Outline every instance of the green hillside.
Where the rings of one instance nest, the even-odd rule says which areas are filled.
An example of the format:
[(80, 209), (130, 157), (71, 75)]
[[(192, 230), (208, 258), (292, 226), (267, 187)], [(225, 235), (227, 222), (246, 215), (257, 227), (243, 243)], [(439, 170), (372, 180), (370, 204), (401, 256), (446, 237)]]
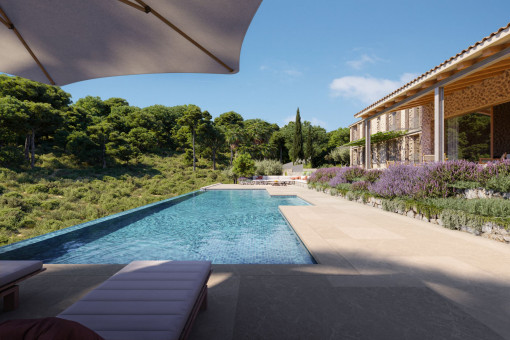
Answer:
[(109, 215), (192, 191), (204, 186), (218, 182), (228, 183), (229, 181), (221, 172), (211, 170), (209, 164), (199, 160), (196, 172), (186, 162), (184, 154), (164, 157), (156, 155), (143, 156), (135, 163), (103, 169), (93, 167), (76, 169), (62, 168), (65, 157), (56, 157), (51, 154), (40, 155), (39, 161), (42, 166), (25, 171), (0, 168), (0, 245), (11, 243)]

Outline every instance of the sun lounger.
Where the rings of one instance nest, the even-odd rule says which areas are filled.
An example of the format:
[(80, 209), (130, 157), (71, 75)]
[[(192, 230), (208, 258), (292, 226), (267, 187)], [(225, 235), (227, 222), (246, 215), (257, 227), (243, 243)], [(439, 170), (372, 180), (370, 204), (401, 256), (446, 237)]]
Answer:
[(12, 261), (2, 260), (0, 263), (0, 298), (4, 299), (3, 308), (4, 311), (8, 311), (16, 309), (19, 303), (19, 288), (18, 283), (45, 270), (42, 266), (43, 265), (41, 261)]
[(189, 334), (192, 324), (200, 309), (205, 309), (207, 302), (207, 283), (211, 270), (211, 263), (207, 261), (134, 261), (113, 276), (60, 314), (59, 318), (75, 321), (94, 331), (106, 340), (120, 339), (124, 340), (139, 339), (164, 340), (177, 339), (185, 339)]

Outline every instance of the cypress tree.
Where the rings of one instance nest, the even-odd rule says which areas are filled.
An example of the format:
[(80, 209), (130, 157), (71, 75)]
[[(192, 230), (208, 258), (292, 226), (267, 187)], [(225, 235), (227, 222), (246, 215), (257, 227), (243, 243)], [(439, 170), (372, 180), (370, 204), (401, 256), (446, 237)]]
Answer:
[(304, 159), (303, 144), (302, 127), (301, 125), (300, 112), (298, 107), (297, 111), (295, 123), (295, 131), (294, 135), (293, 152), (293, 163), (300, 159)]
[(309, 126), (308, 124), (307, 142), (305, 150), (306, 150), (306, 154), (305, 156), (307, 160), (308, 161), (309, 161), (313, 168), (313, 162), (312, 160), (314, 155), (313, 152), (313, 131), (311, 123)]

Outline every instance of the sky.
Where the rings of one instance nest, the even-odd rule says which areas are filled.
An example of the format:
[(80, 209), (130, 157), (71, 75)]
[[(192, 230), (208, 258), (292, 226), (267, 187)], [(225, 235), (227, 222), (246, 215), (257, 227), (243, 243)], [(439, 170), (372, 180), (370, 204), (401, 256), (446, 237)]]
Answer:
[(98, 96), (104, 99), (119, 97), (127, 99), (130, 105), (142, 107), (158, 104), (169, 106), (195, 103), (215, 117), (225, 112), (236, 111), (246, 119), (260, 118), (282, 126), (294, 119), (298, 106), (302, 118), (329, 131), (355, 123), (354, 114), (396, 89), (510, 22), (510, 0), (431, 0), (427, 1), (309, 0), (264, 0), (246, 33), (241, 53), (239, 73), (231, 75), (191, 74), (160, 74), (114, 77), (84, 81), (61, 87), (76, 101), (87, 95)]

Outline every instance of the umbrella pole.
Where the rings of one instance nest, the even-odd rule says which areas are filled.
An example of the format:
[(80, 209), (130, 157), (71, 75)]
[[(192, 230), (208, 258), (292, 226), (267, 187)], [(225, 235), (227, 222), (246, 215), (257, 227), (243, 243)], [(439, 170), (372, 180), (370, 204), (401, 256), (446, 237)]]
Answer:
[(0, 22), (6, 26), (9, 29), (13, 31), (37, 64), (49, 81), (51, 85), (55, 85), (55, 82), (38, 59), (31, 49), (22, 36), (8, 17), (1, 7), (0, 8)]

